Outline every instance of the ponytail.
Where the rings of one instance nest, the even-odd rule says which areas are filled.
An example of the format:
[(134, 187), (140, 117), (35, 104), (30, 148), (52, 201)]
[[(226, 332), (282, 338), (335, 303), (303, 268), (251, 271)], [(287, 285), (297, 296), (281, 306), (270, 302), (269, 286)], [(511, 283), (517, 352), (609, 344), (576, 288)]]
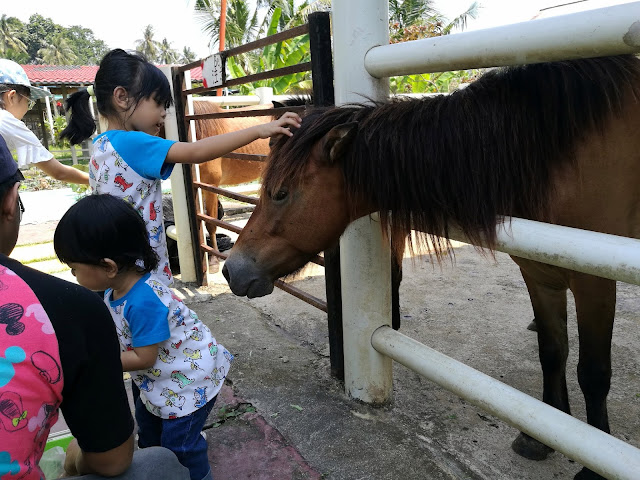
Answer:
[(66, 107), (71, 113), (68, 125), (60, 134), (60, 139), (67, 138), (72, 145), (80, 144), (81, 142), (90, 137), (95, 132), (96, 128), (95, 121), (89, 106), (90, 96), (86, 88), (72, 94), (66, 101)]

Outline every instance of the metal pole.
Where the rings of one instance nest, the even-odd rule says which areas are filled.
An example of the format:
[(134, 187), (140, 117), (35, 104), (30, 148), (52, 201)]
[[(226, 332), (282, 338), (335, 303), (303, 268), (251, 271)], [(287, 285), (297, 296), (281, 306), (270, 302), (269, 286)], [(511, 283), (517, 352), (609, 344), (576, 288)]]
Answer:
[(493, 28), (381, 46), (372, 49), (366, 53), (365, 63), (367, 71), (374, 77), (415, 74), (475, 68), (513, 65), (631, 53), (640, 51), (640, 1), (615, 6)]
[(631, 480), (637, 478), (640, 471), (640, 450), (559, 410), (552, 407), (424, 345), (388, 327), (381, 327), (371, 336), (371, 343), (377, 351), (388, 356), (469, 402), (500, 418), (504, 421), (607, 478)]
[[(367, 403), (382, 404), (389, 402), (392, 396), (392, 362), (372, 348), (370, 342), (371, 335), (379, 326), (389, 324), (391, 320), (390, 251), (388, 241), (383, 240), (376, 214), (352, 223), (343, 235), (340, 244), (340, 264), (342, 275), (343, 326), (345, 366), (345, 388), (348, 395)], [(388, 44), (388, 5), (386, 0), (332, 0), (332, 20), (334, 40), (334, 56), (335, 96), (337, 105), (355, 101), (386, 100), (388, 96), (388, 81), (374, 78), (367, 73), (364, 66), (364, 57), (367, 51), (375, 46)]]
[[(221, 0), (221, 13), (220, 17), (219, 40), (219, 52), (223, 52), (225, 48), (226, 23), (227, 0)], [(222, 88), (218, 88), (216, 91), (216, 96), (222, 96)]]

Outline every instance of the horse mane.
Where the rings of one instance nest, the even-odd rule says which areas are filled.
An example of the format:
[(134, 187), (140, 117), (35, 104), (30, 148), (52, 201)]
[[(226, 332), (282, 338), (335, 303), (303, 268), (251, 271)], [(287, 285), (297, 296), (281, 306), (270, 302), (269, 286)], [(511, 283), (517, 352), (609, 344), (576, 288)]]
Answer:
[(349, 152), (341, 161), (349, 199), (366, 198), (380, 211), (383, 229), (392, 235), (406, 235), (414, 228), (431, 239), (437, 255), (449, 246), (448, 238), (451, 226), (459, 226), (472, 243), (494, 249), (496, 242), (496, 226), (499, 215), (511, 215), (543, 220), (550, 212), (550, 202), (553, 194), (552, 175), (559, 167), (575, 165), (575, 146), (588, 135), (602, 133), (612, 115), (620, 114), (626, 101), (640, 98), (640, 60), (631, 55), (616, 56), (526, 65), (491, 70), (467, 87), (451, 94), (415, 99), (395, 99), (388, 103), (311, 109), (291, 139), (281, 139), (273, 145), (263, 177), (263, 194), (277, 191), (284, 183), (299, 182), (314, 151), (314, 145), (335, 126), (356, 121), (358, 130)]

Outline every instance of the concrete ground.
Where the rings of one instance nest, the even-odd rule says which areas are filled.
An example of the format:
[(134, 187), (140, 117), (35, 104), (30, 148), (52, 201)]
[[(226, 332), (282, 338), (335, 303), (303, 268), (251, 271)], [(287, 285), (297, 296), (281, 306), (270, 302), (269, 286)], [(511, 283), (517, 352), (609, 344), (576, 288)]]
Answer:
[[(250, 300), (233, 296), (219, 273), (209, 276), (210, 286), (202, 288), (178, 284), (176, 291), (236, 357), (225, 388), (205, 428), (213, 472), (217, 479), (524, 479), (571, 479), (582, 467), (557, 452), (539, 463), (518, 457), (509, 446), (518, 431), (400, 365), (394, 365), (394, 395), (392, 404), (375, 409), (346, 397), (342, 383), (330, 376), (326, 315), (278, 290), (268, 297)], [(525, 328), (533, 316), (525, 286), (514, 263), (504, 254), (496, 254), (496, 261), (482, 256), (466, 245), (455, 249), (456, 264), (432, 265), (428, 259), (406, 259), (401, 295), (402, 332), (528, 394), (540, 399), (542, 381), (538, 360), (536, 336)], [(608, 402), (612, 434), (640, 448), (640, 398), (638, 332), (640, 324), (640, 295), (637, 287), (620, 283), (612, 349), (613, 377)], [(570, 354), (567, 372), (569, 393), (574, 415), (584, 420), (584, 403), (576, 379), (577, 333), (573, 303), (570, 297), (569, 326)], [(324, 299), (322, 269), (308, 270), (294, 285)]]

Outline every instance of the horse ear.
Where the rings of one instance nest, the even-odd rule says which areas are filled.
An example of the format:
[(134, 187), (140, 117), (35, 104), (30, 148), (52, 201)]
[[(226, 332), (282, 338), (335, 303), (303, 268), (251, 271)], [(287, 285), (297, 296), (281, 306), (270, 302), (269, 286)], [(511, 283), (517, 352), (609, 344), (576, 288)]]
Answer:
[(273, 100), (275, 101), (272, 101), (273, 108), (282, 108), (286, 106), (284, 103), (280, 102)]
[(350, 122), (333, 127), (327, 134), (325, 137), (323, 148), (324, 157), (331, 163), (337, 162), (340, 158), (346, 154), (357, 132), (358, 128), (357, 122)]

